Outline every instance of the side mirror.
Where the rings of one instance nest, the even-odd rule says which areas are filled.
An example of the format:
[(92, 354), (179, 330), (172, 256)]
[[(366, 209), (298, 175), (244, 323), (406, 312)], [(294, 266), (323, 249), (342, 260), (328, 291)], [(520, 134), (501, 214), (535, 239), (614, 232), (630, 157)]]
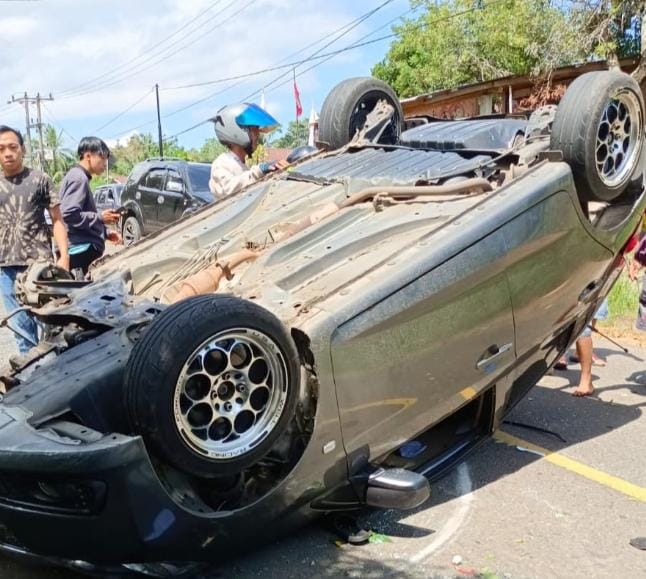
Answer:
[(170, 192), (181, 193), (185, 192), (184, 191), (184, 187), (182, 183), (178, 181), (170, 181), (167, 183), (166, 190)]

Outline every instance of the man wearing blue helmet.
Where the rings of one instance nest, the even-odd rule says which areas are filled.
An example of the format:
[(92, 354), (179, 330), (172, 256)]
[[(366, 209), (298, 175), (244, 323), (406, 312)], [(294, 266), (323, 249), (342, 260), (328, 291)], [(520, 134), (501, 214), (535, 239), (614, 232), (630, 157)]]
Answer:
[(223, 198), (234, 193), (255, 182), (268, 173), (286, 167), (287, 163), (283, 162), (273, 163), (261, 163), (250, 168), (245, 165), (246, 156), (251, 156), (257, 147), (260, 133), (267, 133), (279, 126), (277, 120), (262, 108), (254, 104), (241, 103), (224, 107), (211, 119), (214, 123), (216, 135), (219, 141), (230, 150), (220, 155), (213, 161), (209, 186), (212, 193), (218, 198)]

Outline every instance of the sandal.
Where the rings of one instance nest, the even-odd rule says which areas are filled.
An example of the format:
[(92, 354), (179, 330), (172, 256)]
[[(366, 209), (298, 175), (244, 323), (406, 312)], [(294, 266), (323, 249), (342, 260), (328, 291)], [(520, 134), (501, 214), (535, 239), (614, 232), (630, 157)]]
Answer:
[(370, 531), (364, 529), (359, 526), (355, 518), (349, 515), (341, 514), (334, 517), (332, 521), (332, 530), (339, 538), (348, 543), (354, 545), (360, 545), (368, 543), (371, 534)]

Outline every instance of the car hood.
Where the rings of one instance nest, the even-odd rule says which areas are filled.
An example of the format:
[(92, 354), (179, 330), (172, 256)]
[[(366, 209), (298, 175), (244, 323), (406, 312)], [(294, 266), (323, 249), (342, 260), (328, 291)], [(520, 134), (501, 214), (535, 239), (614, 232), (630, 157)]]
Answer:
[(215, 201), (215, 197), (210, 191), (206, 190), (193, 190), (192, 193), (193, 197), (201, 204), (209, 204)]

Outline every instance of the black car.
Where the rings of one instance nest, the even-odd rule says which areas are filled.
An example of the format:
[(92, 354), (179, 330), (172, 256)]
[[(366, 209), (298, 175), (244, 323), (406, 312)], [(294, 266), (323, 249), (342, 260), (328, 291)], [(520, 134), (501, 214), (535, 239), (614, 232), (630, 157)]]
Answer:
[(130, 175), (121, 195), (121, 205), (128, 210), (121, 222), (122, 237), (126, 246), (137, 241), (143, 236), (156, 231), (200, 207), (213, 202), (214, 198), (209, 189), (210, 165), (203, 163), (196, 163), (167, 158), (151, 158), (136, 165)]

